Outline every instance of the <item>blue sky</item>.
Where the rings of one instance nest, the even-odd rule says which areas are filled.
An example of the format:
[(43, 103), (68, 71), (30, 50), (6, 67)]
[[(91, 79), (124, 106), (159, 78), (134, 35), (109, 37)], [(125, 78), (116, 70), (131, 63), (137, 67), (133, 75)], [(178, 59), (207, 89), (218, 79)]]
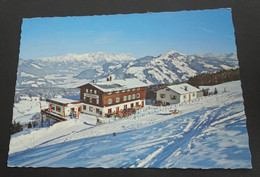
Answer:
[(149, 55), (152, 56), (157, 56), (170, 50), (175, 50), (185, 54), (206, 53), (212, 53), (216, 54), (236, 52), (234, 32), (231, 11), (230, 9), (218, 9), (214, 10), (185, 11), (137, 14), (115, 15), (90, 16), (80, 17), (63, 17), (41, 18), (23, 19), (20, 52), (20, 58), (27, 59), (34, 59), (43, 57), (58, 56), (65, 55), (69, 53), (82, 54), (92, 52), (121, 53), (128, 53), (138, 58)]

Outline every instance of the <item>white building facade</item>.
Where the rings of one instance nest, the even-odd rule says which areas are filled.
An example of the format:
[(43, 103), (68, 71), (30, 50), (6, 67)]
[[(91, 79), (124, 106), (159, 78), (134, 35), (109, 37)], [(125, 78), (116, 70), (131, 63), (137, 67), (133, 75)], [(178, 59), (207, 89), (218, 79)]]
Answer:
[(175, 104), (186, 102), (193, 100), (197, 98), (200, 91), (199, 89), (186, 83), (181, 84), (168, 86), (165, 88), (160, 89), (156, 91), (156, 101), (160, 101), (166, 105)]
[(62, 117), (65, 117), (70, 116), (71, 113), (80, 113), (82, 109), (82, 103), (80, 101), (74, 100), (63, 98), (55, 98), (53, 99), (48, 99), (45, 101), (49, 102), (49, 112), (55, 113), (56, 114)]

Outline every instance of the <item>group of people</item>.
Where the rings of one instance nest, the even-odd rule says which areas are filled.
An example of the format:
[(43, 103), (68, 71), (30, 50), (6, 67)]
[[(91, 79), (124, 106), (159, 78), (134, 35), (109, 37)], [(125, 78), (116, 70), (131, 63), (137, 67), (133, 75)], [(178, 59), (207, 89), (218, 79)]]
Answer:
[(78, 118), (80, 116), (77, 114), (80, 114), (75, 111), (71, 111), (69, 116), (71, 117), (69, 118)]
[(110, 114), (106, 114), (106, 117), (121, 117), (119, 118), (127, 117), (131, 115), (136, 113), (136, 110), (140, 108), (138, 107), (131, 107), (133, 108), (129, 108), (117, 111), (116, 113), (114, 110), (114, 112)]

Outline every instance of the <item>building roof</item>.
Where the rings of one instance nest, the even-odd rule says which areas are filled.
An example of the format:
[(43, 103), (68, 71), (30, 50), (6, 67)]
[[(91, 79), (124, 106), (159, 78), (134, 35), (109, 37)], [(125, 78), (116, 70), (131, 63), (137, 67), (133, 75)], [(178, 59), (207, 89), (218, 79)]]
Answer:
[[(149, 86), (147, 84), (137, 79), (133, 78), (130, 78), (128, 79), (115, 80), (109, 81), (100, 82), (92, 83), (88, 83), (95, 87), (99, 89), (104, 92), (120, 91), (121, 90), (131, 89), (136, 88)], [(81, 85), (80, 87), (82, 87)]]
[[(181, 84), (168, 86), (167, 87), (176, 92), (180, 94), (186, 94), (194, 92), (200, 91), (199, 89), (186, 83)], [(186, 91), (185, 89), (186, 86)]]
[(51, 99), (47, 99), (48, 102), (51, 102), (63, 104), (75, 104), (81, 102), (79, 100), (75, 100), (64, 98), (55, 98)]

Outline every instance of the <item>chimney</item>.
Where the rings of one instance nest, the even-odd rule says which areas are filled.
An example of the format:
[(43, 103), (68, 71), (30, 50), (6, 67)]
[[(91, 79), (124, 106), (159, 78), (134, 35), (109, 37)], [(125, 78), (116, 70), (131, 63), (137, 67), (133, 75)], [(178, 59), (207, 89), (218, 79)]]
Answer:
[(107, 78), (107, 81), (109, 81), (109, 78)]
[(186, 87), (185, 85), (184, 90), (187, 91), (187, 86)]
[(111, 77), (110, 75), (109, 80), (112, 81), (112, 76)]
[(93, 80), (93, 83), (97, 83), (97, 80)]

